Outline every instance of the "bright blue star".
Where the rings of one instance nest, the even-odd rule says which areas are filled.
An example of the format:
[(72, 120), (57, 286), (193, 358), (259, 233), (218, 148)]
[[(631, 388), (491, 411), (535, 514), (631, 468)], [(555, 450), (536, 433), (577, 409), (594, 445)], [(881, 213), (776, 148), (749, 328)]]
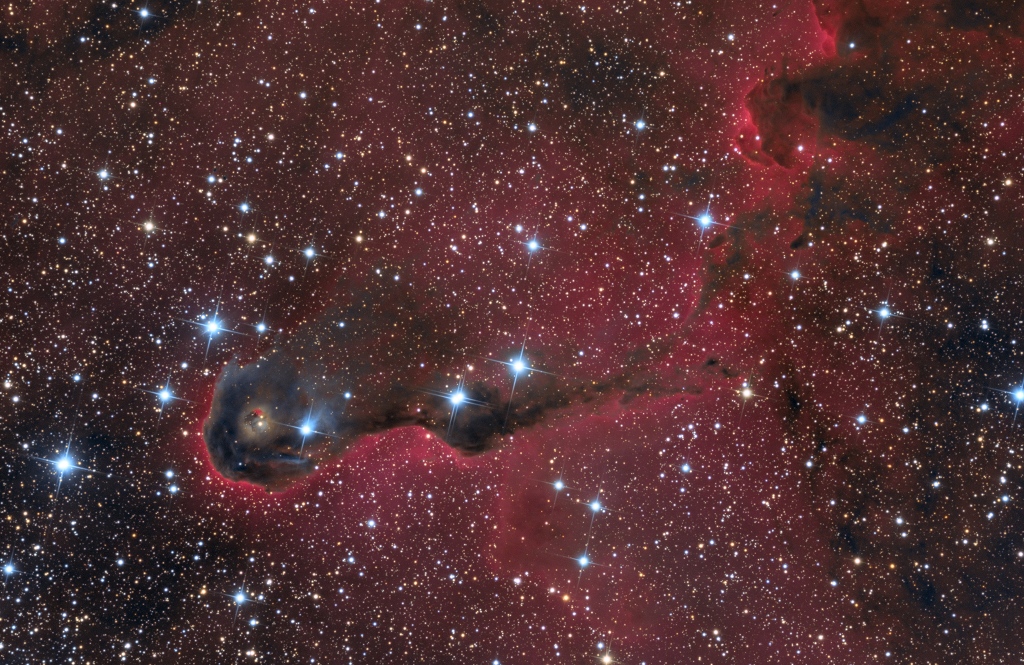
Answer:
[(208, 354), (214, 337), (223, 332), (238, 335), (242, 334), (221, 325), (219, 318), (220, 303), (218, 302), (213, 314), (201, 316), (199, 321), (183, 320), (187, 323), (200, 327), (208, 337), (206, 348), (206, 353)]
[(578, 558), (578, 562), (581, 568), (585, 568), (590, 564), (589, 558), (585, 555), (583, 555)]
[(645, 121), (642, 119), (635, 121), (635, 125), (636, 129), (641, 131), (645, 129), (646, 125)]
[(170, 378), (169, 375), (163, 386), (156, 391), (154, 391), (143, 389), (143, 391), (148, 393), (157, 397), (160, 403), (160, 412), (162, 413), (165, 406), (170, 403), (176, 401), (190, 401), (175, 395), (170, 386)]
[(52, 465), (57, 472), (58, 479), (57, 490), (58, 497), (65, 475), (67, 475), (73, 470), (80, 470), (92, 473), (96, 472), (92, 470), (81, 466), (78, 466), (70, 454), (70, 440), (69, 440), (62, 455), (55, 459), (41, 458), (34, 458), (41, 462)]
[(465, 377), (460, 377), (458, 382), (451, 392), (445, 391), (424, 390), (422, 391), (448, 401), (452, 406), (449, 418), (448, 429), (448, 434), (450, 435), (459, 411), (464, 406), (487, 406), (486, 402), (479, 401), (473, 398), (465, 392), (464, 387)]

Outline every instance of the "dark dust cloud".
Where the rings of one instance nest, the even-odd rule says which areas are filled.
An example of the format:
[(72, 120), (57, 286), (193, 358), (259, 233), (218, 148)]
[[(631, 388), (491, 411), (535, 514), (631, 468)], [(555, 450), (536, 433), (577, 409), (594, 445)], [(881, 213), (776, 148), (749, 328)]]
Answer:
[[(605, 376), (599, 381), (582, 382), (572, 377), (560, 377), (532, 365), (521, 347), (504, 358), (474, 358), (458, 339), (460, 327), (444, 308), (430, 308), (428, 294), (415, 294), (402, 287), (383, 284), (357, 292), (345, 308), (333, 307), (286, 338), (279, 339), (259, 358), (242, 365), (232, 360), (218, 377), (203, 435), (214, 466), (228, 479), (260, 485), (271, 491), (282, 490), (344, 452), (361, 436), (381, 434), (398, 427), (415, 426), (424, 428), (465, 455), (479, 454), (499, 445), (504, 437), (542, 422), (552, 413), (612, 397), (626, 403), (640, 395), (663, 395), (673, 390), (641, 370), (651, 351), (631, 353), (629, 375)], [(493, 362), (503, 370), (483, 380), (446, 370), (468, 359), (478, 365)]]

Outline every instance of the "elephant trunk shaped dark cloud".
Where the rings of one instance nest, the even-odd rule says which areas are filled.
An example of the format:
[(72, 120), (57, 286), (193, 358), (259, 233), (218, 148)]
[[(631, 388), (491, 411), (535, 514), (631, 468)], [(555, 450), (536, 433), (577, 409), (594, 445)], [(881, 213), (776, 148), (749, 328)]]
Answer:
[[(271, 491), (282, 490), (314, 471), (318, 465), (343, 453), (360, 437), (406, 426), (422, 426), (464, 454), (478, 454), (497, 446), (505, 435), (543, 421), (550, 413), (612, 394), (627, 397), (643, 393), (664, 392), (650, 381), (604, 377), (601, 382), (580, 382), (512, 363), (486, 363), (470, 354), (450, 317), (422, 304), (430, 298), (393, 288), (364, 290), (346, 307), (332, 307), (247, 365), (230, 362), (219, 377), (203, 433), (213, 464), (226, 478), (257, 484)], [(467, 364), (491, 365), (495, 372), (485, 372), (467, 373)]]

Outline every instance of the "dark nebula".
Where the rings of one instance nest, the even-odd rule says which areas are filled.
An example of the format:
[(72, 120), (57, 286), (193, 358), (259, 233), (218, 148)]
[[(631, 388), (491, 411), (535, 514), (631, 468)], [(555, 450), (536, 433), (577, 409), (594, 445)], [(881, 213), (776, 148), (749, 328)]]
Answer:
[[(242, 368), (235, 364), (228, 364), (218, 382), (210, 415), (204, 425), (203, 433), (214, 465), (223, 475), (233, 480), (242, 480), (272, 488), (279, 488), (310, 473), (315, 465), (311, 458), (302, 454), (307, 443), (311, 454), (320, 446), (322, 435), (314, 434), (311, 427), (304, 424), (307, 414), (304, 407), (310, 403), (310, 391), (300, 379), (294, 363), (278, 353)], [(292, 427), (280, 423), (298, 423)]]
[(462, 453), (472, 455), (490, 450), (520, 429), (534, 426), (559, 411), (612, 398), (624, 404), (639, 396), (660, 396), (677, 391), (643, 369), (662, 346), (631, 354), (629, 374), (603, 376), (600, 381), (581, 382), (573, 377), (560, 377), (533, 365), (520, 347), (499, 358), (479, 358), (462, 373), (445, 371), (470, 353), (453, 332), (460, 328), (443, 306), (432, 311), (429, 293), (414, 294), (405, 288), (386, 284), (355, 289), (347, 306), (333, 306), (244, 366), (230, 361), (218, 378), (203, 435), (214, 466), (227, 478), (256, 484), (272, 491), (282, 490), (344, 452), (359, 438), (407, 426), (424, 428)]

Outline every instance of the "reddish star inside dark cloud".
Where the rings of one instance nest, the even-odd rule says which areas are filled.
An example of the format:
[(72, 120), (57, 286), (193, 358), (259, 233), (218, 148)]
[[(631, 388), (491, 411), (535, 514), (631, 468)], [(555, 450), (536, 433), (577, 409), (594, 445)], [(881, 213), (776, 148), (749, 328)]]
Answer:
[(1009, 662), (1016, 655), (1024, 544), (1021, 534), (1021, 265), (1022, 9), (1004, 3), (939, 0), (909, 7), (841, 0), (804, 3), (677, 2), (629, 4), (382, 2), (253, 5), (210, 1), (11, 6), (0, 28), (4, 292), (2, 362), (4, 611), (0, 613), (0, 647), (13, 662), (179, 662), (728, 663)]

